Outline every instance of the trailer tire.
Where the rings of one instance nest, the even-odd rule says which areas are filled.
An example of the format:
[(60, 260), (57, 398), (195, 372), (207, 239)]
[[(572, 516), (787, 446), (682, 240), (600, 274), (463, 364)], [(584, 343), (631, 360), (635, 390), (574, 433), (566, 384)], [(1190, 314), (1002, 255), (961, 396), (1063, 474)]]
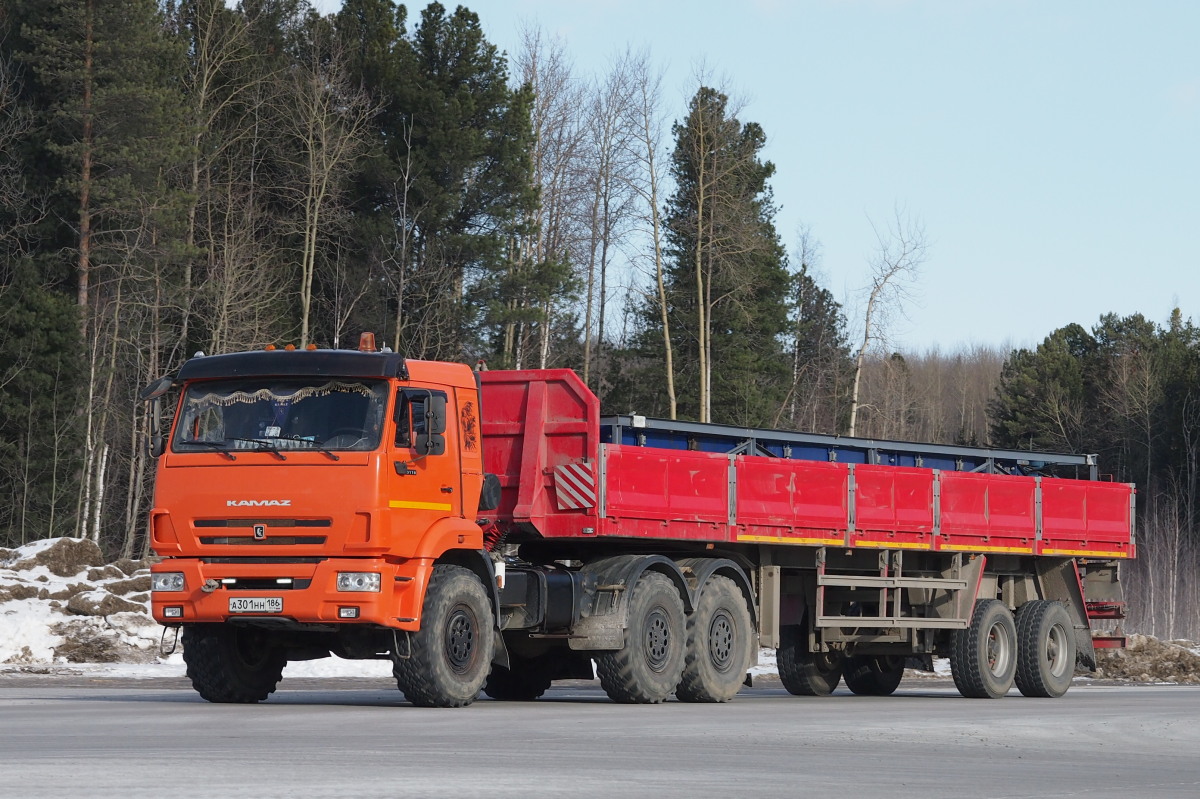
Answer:
[(1015, 681), (1020, 692), (1027, 697), (1057, 698), (1066, 693), (1073, 680), (1076, 656), (1075, 631), (1066, 607), (1058, 601), (1034, 600), (1023, 604), (1016, 613), (1017, 647), (1017, 666)]
[(977, 601), (968, 629), (954, 631), (950, 653), (950, 666), (955, 685), (964, 697), (977, 698), (998, 698), (1006, 695), (1013, 685), (1017, 663), (1017, 639), (1013, 613), (996, 598)]
[(733, 581), (726, 577), (714, 575), (703, 585), (695, 610), (687, 619), (687, 639), (683, 674), (675, 696), (681, 701), (699, 703), (726, 702), (733, 698), (743, 685), (752, 655), (752, 621), (744, 596)]
[(418, 707), (462, 707), (472, 703), (483, 686), (490, 670), (494, 645), (494, 620), (490, 601), (480, 580), (474, 573), (460, 566), (441, 564), (434, 567), (425, 595), (420, 630), (410, 634), (410, 650), (406, 653), (393, 653), (393, 674), (400, 689), (408, 700)]
[(265, 699), (276, 689), (287, 661), (285, 654), (272, 643), (269, 633), (261, 629), (224, 624), (195, 624), (185, 626), (182, 634), (183, 658), (187, 666), (187, 675), (196, 691), (207, 701), (215, 703), (255, 703)]
[(898, 687), (903, 677), (905, 658), (892, 655), (863, 655), (847, 657), (843, 672), (843, 677), (847, 686), (854, 694), (864, 696), (891, 696)]
[(535, 658), (516, 658), (510, 654), (510, 667), (506, 668), (498, 665), (494, 665), (483, 687), (484, 693), (493, 699), (501, 701), (533, 701), (542, 696), (551, 685), (552, 679), (550, 664), (545, 657)]
[(810, 653), (805, 646), (805, 634), (803, 625), (787, 625), (781, 628), (781, 644), (777, 652), (777, 666), (782, 684), (789, 693), (800, 696), (829, 696), (835, 691), (842, 677), (844, 658), (841, 652), (831, 651)]
[(625, 646), (619, 650), (602, 652), (596, 658), (598, 674), (603, 688), (613, 701), (628, 704), (654, 704), (662, 702), (676, 690), (682, 674), (686, 636), (686, 624), (682, 599), (670, 579), (658, 572), (644, 572), (635, 583), (628, 601), (628, 626)]

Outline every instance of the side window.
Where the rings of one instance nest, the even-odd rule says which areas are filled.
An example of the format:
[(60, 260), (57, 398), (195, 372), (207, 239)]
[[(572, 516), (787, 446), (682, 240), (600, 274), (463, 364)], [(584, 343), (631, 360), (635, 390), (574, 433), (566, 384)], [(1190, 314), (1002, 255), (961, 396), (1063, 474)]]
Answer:
[(444, 392), (419, 389), (403, 389), (398, 392), (396, 411), (396, 429), (395, 446), (416, 447), (418, 437), (428, 432), (427, 414), (431, 397), (438, 396), (445, 400), (446, 396)]

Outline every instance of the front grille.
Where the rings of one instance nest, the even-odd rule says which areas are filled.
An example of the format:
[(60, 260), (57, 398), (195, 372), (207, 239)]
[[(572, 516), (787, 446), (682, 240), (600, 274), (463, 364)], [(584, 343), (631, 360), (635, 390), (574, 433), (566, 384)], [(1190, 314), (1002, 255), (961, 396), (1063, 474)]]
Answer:
[(273, 518), (230, 518), (226, 519), (197, 519), (192, 522), (195, 528), (252, 528), (257, 525), (261, 525), (271, 528), (302, 527), (311, 528), (327, 528), (332, 526), (332, 519), (295, 519)]
[(323, 562), (328, 559), (324, 557), (202, 557), (201, 562), (208, 564), (235, 565), (240, 564), (265, 565), (294, 564), (315, 564)]
[(202, 545), (247, 546), (267, 546), (274, 545), (278, 546), (295, 545), (323, 545), (326, 541), (326, 536), (272, 536), (260, 539), (245, 536), (231, 537), (206, 537), (202, 536), (199, 540)]

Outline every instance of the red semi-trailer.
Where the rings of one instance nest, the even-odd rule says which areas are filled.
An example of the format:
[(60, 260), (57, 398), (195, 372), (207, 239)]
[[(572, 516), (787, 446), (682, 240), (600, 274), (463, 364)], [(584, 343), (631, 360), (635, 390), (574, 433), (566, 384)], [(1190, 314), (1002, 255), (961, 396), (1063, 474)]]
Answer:
[(1116, 565), (1134, 554), (1134, 486), (1098, 480), (1095, 457), (870, 440), (620, 416), (602, 417), (595, 397), (571, 370), (472, 372), (462, 365), (407, 360), (394, 353), (320, 350), (257, 352), (195, 358), (144, 392), (155, 401), (174, 385), (182, 388), (170, 434), (155, 441), (159, 462), (150, 535), (163, 560), (154, 567), (153, 611), (161, 623), (181, 628), (189, 677), (202, 696), (216, 702), (258, 702), (275, 689), (286, 661), (328, 656), (390, 659), (399, 688), (417, 706), (463, 706), (483, 691), (495, 699), (534, 700), (556, 679), (598, 677), (609, 696), (619, 702), (726, 701), (738, 693), (760, 646), (775, 647), (781, 682), (794, 695), (829, 695), (843, 681), (854, 694), (887, 695), (897, 689), (906, 663), (948, 656), (956, 686), (965, 697), (1000, 697), (1015, 685), (1025, 696), (1059, 696), (1068, 689), (1077, 664), (1094, 666), (1095, 647), (1120, 645), (1120, 635), (1092, 631), (1092, 618), (1119, 619), (1123, 610)]

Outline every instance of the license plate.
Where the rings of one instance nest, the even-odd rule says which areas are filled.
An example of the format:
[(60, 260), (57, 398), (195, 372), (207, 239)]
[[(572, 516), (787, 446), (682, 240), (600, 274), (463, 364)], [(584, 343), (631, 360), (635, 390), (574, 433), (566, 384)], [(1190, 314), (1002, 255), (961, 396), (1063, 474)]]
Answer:
[(283, 600), (279, 597), (256, 598), (248, 597), (230, 597), (229, 602), (229, 612), (234, 613), (281, 613), (283, 609)]

